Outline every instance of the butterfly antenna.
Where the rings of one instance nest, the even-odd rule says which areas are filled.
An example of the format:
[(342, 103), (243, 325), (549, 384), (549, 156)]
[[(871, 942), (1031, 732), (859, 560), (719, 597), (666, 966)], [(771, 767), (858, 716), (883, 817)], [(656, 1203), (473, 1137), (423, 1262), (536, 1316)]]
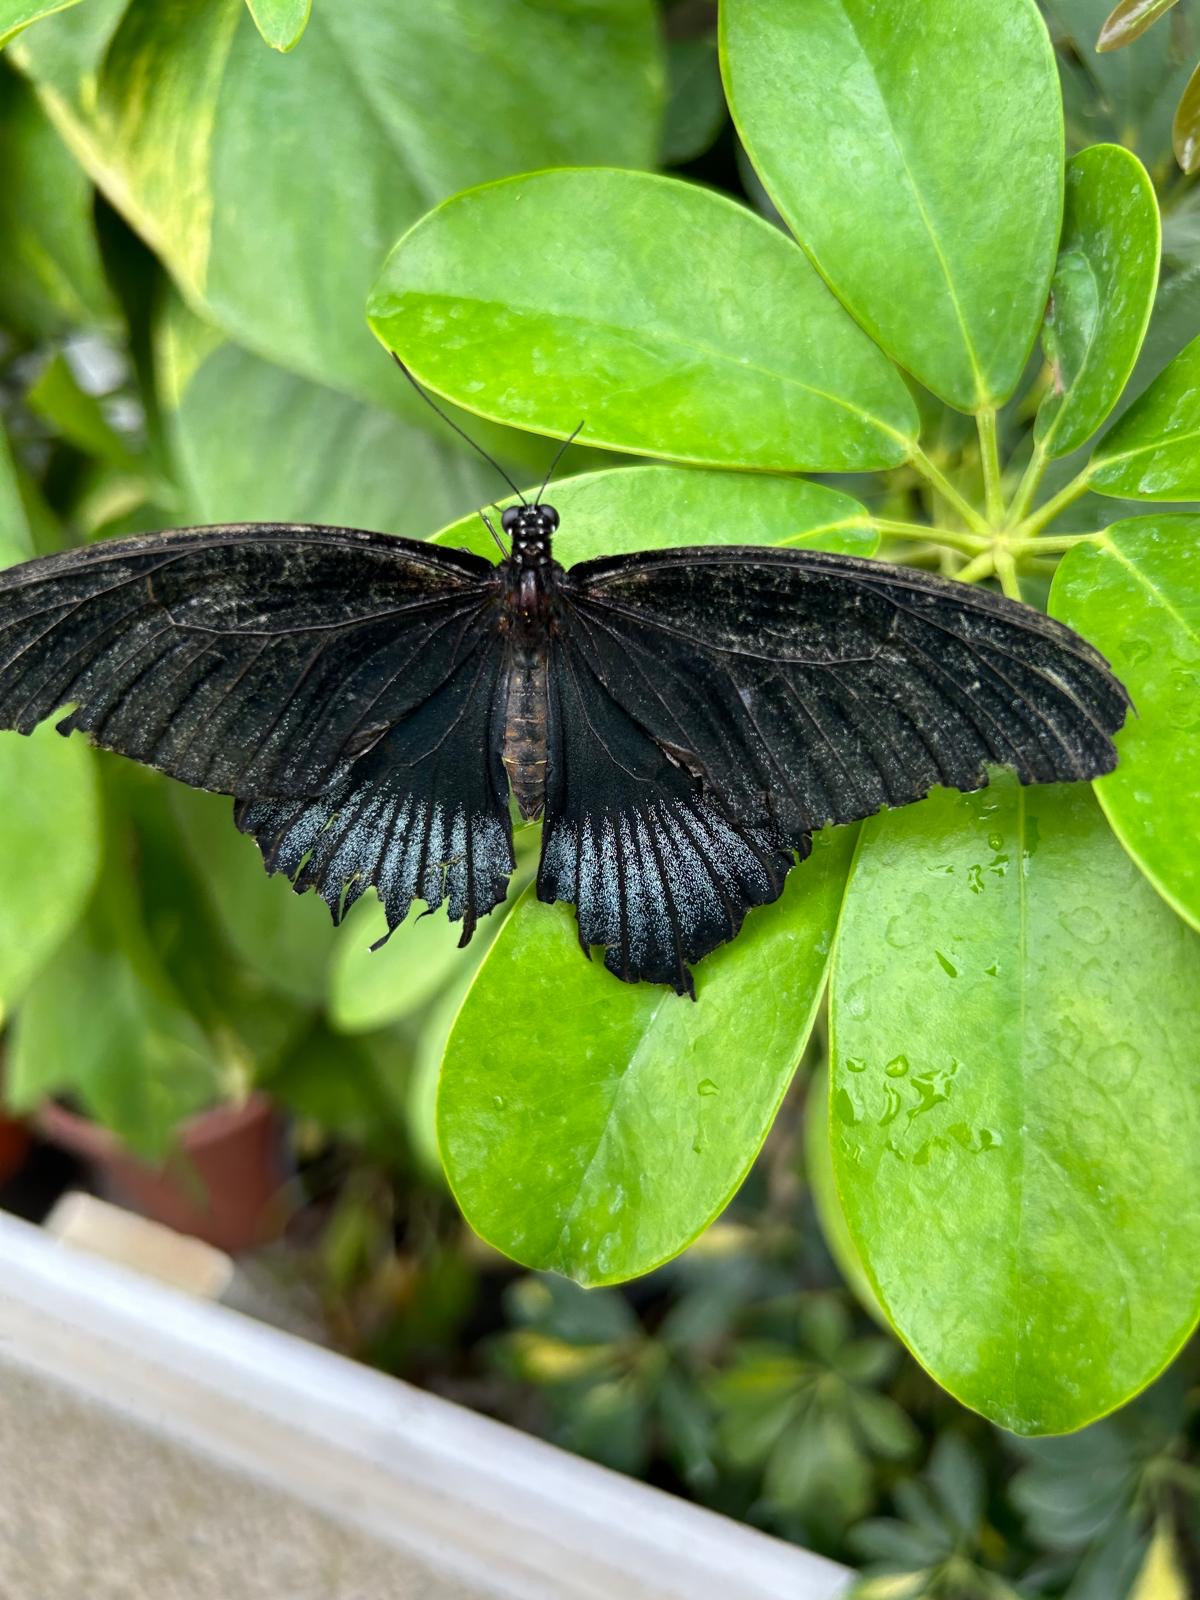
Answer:
[(584, 421), (582, 419), (571, 435), (562, 442), (552, 461), (548, 472), (534, 503), (536, 505), (540, 504), (543, 496), (564, 453), (579, 435), (584, 425)]
[[(485, 526), (502, 554), (507, 558), (511, 553), (504, 543), (491, 520), (484, 510), (480, 510), (479, 514)], [(494, 509), (500, 510), (499, 506)]]
[(396, 352), (391, 351), (393, 360), (419, 396), (443, 421), (499, 473), (524, 505), (528, 504), (523, 494), (504, 469), (491, 455), (444, 411), (418, 381)]

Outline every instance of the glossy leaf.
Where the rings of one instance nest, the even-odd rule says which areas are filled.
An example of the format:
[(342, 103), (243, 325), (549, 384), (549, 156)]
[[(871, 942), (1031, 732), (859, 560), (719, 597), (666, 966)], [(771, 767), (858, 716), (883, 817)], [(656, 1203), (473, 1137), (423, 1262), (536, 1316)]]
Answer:
[(34, 338), (50, 339), (72, 328), (102, 325), (112, 320), (113, 310), (104, 277), (93, 225), (93, 190), (89, 179), (68, 152), (28, 86), (12, 72), (0, 79), (0, 236), (4, 241), (4, 271), (0, 278), (0, 316), (6, 325)]
[(864, 1269), (845, 1219), (833, 1172), (830, 1132), (828, 1069), (824, 1066), (814, 1073), (805, 1098), (804, 1129), (805, 1174), (824, 1241), (839, 1272), (863, 1308), (881, 1325), (887, 1325), (887, 1320)]
[(1100, 494), (1138, 499), (1179, 501), (1200, 498), (1200, 337), (1189, 343), (1102, 438), (1089, 469), (1090, 486)]
[(496, 473), (452, 444), (438, 443), (407, 421), (299, 377), (227, 343), (204, 357), (185, 384), (171, 428), (185, 491), (187, 518), (200, 523), (249, 520), (316, 521), (423, 537), (449, 517), (486, 503), (495, 492)]
[(708, 957), (696, 970), (696, 1003), (651, 985), (619, 986), (600, 967), (581, 960), (570, 911), (540, 904), (529, 891), (501, 931), (459, 1013), (443, 1062), (438, 1099), (439, 1140), (447, 1176), (468, 1221), (483, 1238), (525, 1265), (558, 1271), (588, 1285), (621, 1281), (649, 1270), (678, 1253), (719, 1214), (739, 1186), (765, 1137), (803, 1051), (824, 986), (829, 951), (853, 839), (853, 829), (822, 834), (810, 860), (792, 874), (780, 902), (752, 912), (737, 940)]
[(300, 373), (416, 416), (418, 408), (362, 324), (362, 301), (388, 247), (430, 205), (468, 184), (545, 164), (598, 161), (649, 163), (655, 152), (662, 90), (659, 46), (651, 0), (566, 0), (562, 5), (530, 7), (524, 0), (450, 0), (432, 7), (415, 0), (340, 0), (315, 6), (302, 46), (289, 58), (264, 48), (243, 0), (164, 5), (158, 0), (92, 0), (29, 31), (14, 48), (74, 151), (115, 206), (163, 258), (179, 286), (238, 342)]
[(1115, 771), (1096, 782), (1096, 792), (1118, 838), (1170, 905), (1200, 930), (1200, 517), (1160, 515), (1114, 523), (1096, 543), (1081, 545), (1068, 552), (1054, 578), (1051, 612), (1085, 634), (1109, 659), (1130, 693), (1136, 709), (1117, 739), (1121, 759)]
[[(848, 470), (895, 465), (907, 457), (918, 425), (913, 402), (898, 375), (834, 300), (802, 255), (780, 232), (729, 199), (680, 181), (614, 170), (566, 170), (505, 181), (458, 195), (418, 223), (393, 250), (368, 304), (377, 337), (400, 353), (426, 384), (479, 414), (566, 438), (581, 420), (586, 443), (691, 462), (785, 470)], [(753, 294), (730, 294), (734, 284), (753, 284)], [(484, 240), (503, 241), (503, 248), (480, 248)]]
[(834, 1167), (847, 1221), (872, 1284), (902, 1338), (943, 1387), (1002, 1426), (1028, 1434), (1074, 1429), (1127, 1400), (1162, 1368), (1189, 1335), (1199, 1311), (1194, 1245), (1200, 1221), (1200, 1171), (1194, 1158), (1200, 1094), (1193, 1068), (1200, 1020), (1200, 941), (1151, 890), (1116, 842), (1086, 786), (1022, 788), (999, 775), (990, 789), (966, 796), (947, 792), (866, 823), (846, 898), (832, 988)]
[(1178, 104), (1173, 123), (1173, 145), (1178, 163), (1186, 174), (1191, 175), (1200, 169), (1200, 68), (1197, 68), (1190, 79)]
[(907, 369), (947, 402), (965, 411), (1007, 400), (1017, 384), (1041, 319), (1054, 262), (1062, 208), (1063, 124), (1053, 51), (1033, 0), (961, 0), (939, 5), (917, 0), (728, 0), (722, 8), (722, 49), (727, 93), (741, 139), (771, 198), (818, 268), (863, 326)]
[[(566, 566), (601, 555), (686, 545), (769, 543), (813, 547), (866, 557), (875, 554), (880, 540), (863, 505), (846, 494), (801, 479), (743, 475), (659, 466), (608, 469), (557, 482), (548, 494), (561, 516), (561, 525), (554, 538), (554, 556)], [(477, 513), (445, 528), (435, 536), (437, 542), (497, 559), (499, 553)]]
[(1176, 0), (1120, 0), (1105, 21), (1096, 44), (1097, 51), (1104, 52), (1120, 49), (1139, 37), (1178, 2)]
[(1052, 458), (1068, 454), (1091, 437), (1115, 406), (1134, 368), (1154, 304), (1160, 253), (1159, 213), (1152, 184), (1137, 157), (1116, 145), (1098, 145), (1078, 154), (1068, 165), (1064, 228), (1042, 341), (1054, 372), (1052, 387), (1037, 416), (1036, 435), (1043, 451)]
[(308, 23), (313, 0), (246, 0), (252, 16), (263, 39), (274, 49), (285, 53), (293, 49), (302, 36)]
[(6, 434), (0, 427), (0, 568), (28, 558), (34, 553), (32, 537), (21, 496), (16, 467)]
[(31, 23), (77, 4), (78, 0), (33, 0), (0, 0), (0, 48), (5, 45)]

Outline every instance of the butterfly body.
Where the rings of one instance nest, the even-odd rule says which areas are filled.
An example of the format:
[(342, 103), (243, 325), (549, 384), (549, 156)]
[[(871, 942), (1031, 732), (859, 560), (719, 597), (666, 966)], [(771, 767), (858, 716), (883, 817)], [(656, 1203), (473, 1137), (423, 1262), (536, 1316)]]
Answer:
[(582, 947), (602, 946), (609, 971), (694, 993), (691, 965), (737, 933), (748, 910), (776, 899), (817, 829), (922, 798), (934, 785), (981, 788), (991, 765), (1010, 765), (1023, 783), (1085, 780), (1111, 769), (1128, 698), (1098, 653), (1074, 633), (1026, 606), (922, 572), (808, 550), (736, 545), (654, 550), (561, 566), (551, 554), (558, 513), (536, 502), (504, 511), (511, 546), (498, 566), (472, 554), (359, 530), (286, 524), (230, 525), (108, 541), (0, 571), (0, 726), (26, 732), (67, 704), (74, 708), (61, 726), (190, 784), (234, 796), (236, 825), (257, 840), (268, 868), (325, 897), (335, 918), (374, 887), (394, 928), (417, 899), (462, 921), (464, 938), (505, 897), (514, 862), (509, 792), (525, 818), (544, 817), (537, 895), (574, 904)]

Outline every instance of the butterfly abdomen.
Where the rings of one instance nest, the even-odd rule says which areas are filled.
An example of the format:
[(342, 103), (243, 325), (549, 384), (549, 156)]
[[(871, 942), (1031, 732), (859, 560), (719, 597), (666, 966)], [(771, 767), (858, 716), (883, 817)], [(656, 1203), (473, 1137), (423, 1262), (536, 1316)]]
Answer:
[(510, 644), (505, 687), (505, 707), (502, 758), (521, 816), (527, 820), (541, 816), (545, 801), (548, 705), (546, 653), (543, 648), (515, 643)]

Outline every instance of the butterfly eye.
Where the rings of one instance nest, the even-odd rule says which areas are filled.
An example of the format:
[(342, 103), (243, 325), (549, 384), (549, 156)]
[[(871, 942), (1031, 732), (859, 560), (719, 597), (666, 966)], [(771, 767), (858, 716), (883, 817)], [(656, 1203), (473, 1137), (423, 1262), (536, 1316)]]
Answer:
[(521, 516), (521, 507), (512, 506), (505, 509), (502, 514), (502, 527), (505, 532), (511, 534), (519, 524)]
[(541, 515), (550, 532), (555, 531), (559, 525), (559, 515), (556, 509), (552, 506), (543, 504), (540, 508)]

